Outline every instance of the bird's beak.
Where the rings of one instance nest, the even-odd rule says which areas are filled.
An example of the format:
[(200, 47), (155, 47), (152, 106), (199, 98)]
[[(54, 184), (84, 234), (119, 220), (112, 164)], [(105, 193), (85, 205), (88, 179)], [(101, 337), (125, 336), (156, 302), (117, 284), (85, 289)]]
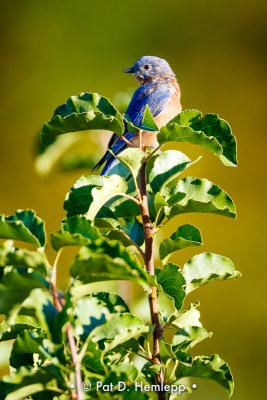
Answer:
[(123, 72), (128, 73), (133, 73), (134, 72), (134, 68), (132, 66), (131, 68), (127, 68), (123, 70)]

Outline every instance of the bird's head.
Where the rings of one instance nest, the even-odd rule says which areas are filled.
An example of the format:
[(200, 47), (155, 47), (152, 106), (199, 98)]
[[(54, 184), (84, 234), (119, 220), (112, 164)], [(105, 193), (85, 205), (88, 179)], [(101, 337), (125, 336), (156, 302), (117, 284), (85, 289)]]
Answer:
[(129, 68), (123, 70), (123, 72), (132, 73), (141, 84), (144, 84), (149, 82), (154, 81), (162, 80), (167, 78), (172, 79), (176, 77), (169, 65), (165, 60), (158, 57), (152, 56), (143, 56), (135, 62), (133, 66)]

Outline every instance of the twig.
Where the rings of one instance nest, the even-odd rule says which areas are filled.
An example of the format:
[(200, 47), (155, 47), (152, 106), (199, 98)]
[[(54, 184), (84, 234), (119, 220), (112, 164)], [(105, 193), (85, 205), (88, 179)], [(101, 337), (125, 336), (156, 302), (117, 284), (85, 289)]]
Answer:
[(148, 156), (146, 159), (146, 163), (150, 160), (155, 153), (164, 145), (162, 144), (160, 145), (153, 150)]
[(135, 245), (135, 247), (138, 251), (144, 260), (145, 258), (145, 254), (139, 246), (131, 239), (129, 235), (125, 233), (122, 229), (118, 229), (118, 230), (125, 238), (131, 242), (134, 247)]
[[(153, 227), (151, 223), (150, 219), (146, 189), (146, 162), (144, 162), (140, 171), (139, 176), (139, 181), (141, 197), (141, 206), (140, 206), (145, 238), (145, 262), (147, 271), (153, 276), (155, 273), (154, 269), (153, 250)], [(152, 285), (151, 289), (151, 293), (149, 296), (149, 303), (150, 307), (151, 321), (152, 325), (155, 325), (155, 328), (153, 332), (153, 345), (152, 362), (161, 365), (161, 373), (156, 375), (156, 379), (157, 383), (164, 382), (164, 376), (163, 369), (161, 363), (159, 347), (159, 340), (162, 335), (162, 327), (160, 323), (159, 318), (157, 298), (157, 287)], [(166, 392), (158, 392), (158, 400), (166, 400)]]
[(128, 146), (133, 147), (133, 144), (127, 139), (123, 136), (119, 136)]

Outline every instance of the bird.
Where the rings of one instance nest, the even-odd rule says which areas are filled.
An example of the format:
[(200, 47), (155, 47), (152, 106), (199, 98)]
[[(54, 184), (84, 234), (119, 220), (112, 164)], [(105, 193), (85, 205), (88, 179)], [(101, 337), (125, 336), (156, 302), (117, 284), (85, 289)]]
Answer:
[[(175, 75), (167, 61), (161, 58), (154, 56), (143, 56), (136, 61), (132, 67), (124, 69), (123, 72), (132, 74), (136, 78), (140, 85), (133, 95), (125, 114), (127, 114), (135, 126), (140, 126), (142, 122), (146, 107), (147, 105), (159, 129), (166, 124), (181, 112), (182, 108), (180, 100), (181, 95), (180, 88)], [(105, 163), (105, 165), (100, 175), (107, 175), (111, 169), (118, 163), (117, 159), (107, 150), (105, 154), (95, 166), (93, 170), (97, 169)], [(114, 133), (111, 138), (108, 144), (108, 149), (112, 150), (113, 154), (117, 155), (128, 147), (127, 143)], [(157, 141), (157, 132), (142, 131), (142, 146), (156, 148), (158, 144)], [(131, 143), (133, 147), (139, 147), (139, 138), (137, 132), (129, 132), (127, 128), (127, 122), (124, 120), (124, 130), (123, 135), (125, 139)]]

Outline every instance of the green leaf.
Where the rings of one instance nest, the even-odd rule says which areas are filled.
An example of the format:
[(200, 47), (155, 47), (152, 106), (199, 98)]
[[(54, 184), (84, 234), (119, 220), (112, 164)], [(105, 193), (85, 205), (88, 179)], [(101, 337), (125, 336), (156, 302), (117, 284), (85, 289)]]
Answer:
[[(7, 322), (7, 320), (2, 321), (0, 325), (0, 342), (9, 340), (14, 339), (23, 331), (33, 329), (37, 327), (29, 324), (28, 323), (28, 318), (18, 316), (16, 320), (15, 324), (11, 325)], [(19, 321), (20, 323), (17, 322)]]
[(0, 215), (0, 238), (4, 238), (9, 239), (18, 240), (30, 243), (36, 245), (37, 247), (41, 247), (45, 246), (46, 240), (46, 236), (44, 228), (44, 224), (42, 220), (37, 216), (33, 210), (25, 209), (27, 210), (17, 210), (14, 215), (8, 216)]
[(16, 369), (22, 366), (33, 365), (33, 354), (35, 353), (41, 355), (40, 348), (45, 337), (43, 333), (42, 333), (40, 329), (36, 329), (34, 330), (28, 330), (30, 331), (23, 330), (17, 337), (13, 345), (10, 358), (10, 365)]
[(185, 155), (182, 152), (174, 150), (167, 150), (160, 154), (153, 156), (149, 161), (147, 167), (147, 177), (152, 189), (154, 193), (160, 192), (164, 193), (164, 188), (168, 183), (174, 179), (190, 164), (191, 164), (191, 160)]
[(67, 102), (56, 109), (52, 118), (50, 121), (43, 125), (41, 136), (42, 142), (45, 143), (58, 135), (70, 132), (74, 132), (86, 130), (109, 130), (120, 135), (123, 133), (124, 129), (123, 120), (121, 115), (106, 98), (95, 93), (81, 93), (77, 95), (70, 97)]
[(75, 278), (83, 282), (84, 284), (94, 282), (110, 280), (129, 280), (147, 287), (152, 280), (151, 276), (140, 266), (138, 262), (119, 242), (113, 241), (109, 241), (98, 239), (93, 243), (86, 247), (83, 247), (75, 258), (70, 270), (71, 275)]
[(210, 253), (203, 253), (193, 257), (191, 260), (184, 265), (182, 273), (186, 281), (186, 292), (188, 293), (202, 285), (212, 282), (240, 277), (241, 273), (235, 270), (234, 266), (230, 259), (216, 254)]
[(210, 357), (198, 356), (194, 358), (193, 363), (191, 367), (183, 364), (179, 364), (175, 374), (177, 379), (185, 377), (194, 377), (211, 380), (219, 384), (228, 391), (229, 396), (231, 396), (233, 392), (234, 386), (233, 378), (229, 366), (217, 355), (215, 354)]
[[(113, 198), (108, 201), (105, 206), (108, 208), (115, 214), (116, 218), (129, 218), (134, 217), (140, 215), (140, 209), (138, 205), (136, 203), (129, 199), (125, 197), (122, 196), (120, 197)], [(133, 179), (130, 179), (128, 183), (128, 189), (126, 193), (131, 196), (136, 197), (136, 190)]]
[(100, 237), (100, 235), (95, 227), (92, 226), (90, 221), (84, 216), (73, 216), (69, 218), (65, 218), (62, 222), (62, 229), (55, 234), (51, 234), (51, 243), (53, 247), (57, 252), (61, 247), (73, 245), (80, 246), (89, 244), (93, 240), (95, 240)]
[(179, 313), (178, 317), (177, 317), (171, 321), (171, 325), (175, 327), (181, 328), (185, 328), (189, 325), (197, 326), (201, 327), (202, 325), (199, 320), (200, 316), (200, 312), (196, 309), (199, 305), (199, 301), (195, 303), (190, 305), (188, 309), (183, 311)]
[(45, 262), (43, 254), (39, 252), (35, 251), (31, 251), (19, 249), (14, 247), (12, 241), (7, 241), (2, 245), (0, 245), (0, 266), (4, 267), (11, 266), (20, 269), (27, 269), (31, 268), (45, 276), (48, 274), (47, 266)]
[(179, 227), (176, 232), (173, 233), (170, 238), (166, 239), (161, 243), (159, 248), (160, 258), (163, 262), (164, 265), (170, 256), (176, 251), (190, 246), (200, 246), (202, 243), (202, 238), (199, 229), (192, 225), (188, 224)]
[(159, 131), (159, 129), (152, 115), (148, 106), (147, 104), (144, 111), (144, 113), (143, 118), (140, 127), (133, 123), (133, 122), (129, 116), (130, 115), (125, 114), (124, 117), (125, 119), (128, 123), (128, 129), (130, 132), (134, 132), (139, 130), (155, 132), (155, 131)]
[(207, 332), (203, 327), (195, 326), (186, 326), (186, 327), (179, 329), (177, 333), (174, 336), (172, 340), (172, 346), (175, 346), (176, 349), (181, 349), (185, 351), (187, 351), (203, 340), (212, 336), (212, 333)]
[(93, 188), (98, 187), (102, 188), (103, 184), (103, 180), (101, 176), (97, 175), (90, 175), (92, 176), (85, 177), (83, 176), (79, 178), (67, 194), (65, 199), (63, 208), (67, 211), (69, 217), (70, 216), (81, 214), (85, 214), (88, 211), (89, 207), (93, 200), (92, 193)]
[(117, 175), (113, 175), (109, 177), (103, 176), (94, 176), (92, 175), (87, 177), (81, 177), (70, 190), (66, 197), (64, 204), (64, 209), (68, 212), (68, 216), (71, 216), (79, 214), (87, 214), (87, 219), (93, 220), (103, 205), (111, 198), (120, 193), (125, 193), (127, 189), (127, 184), (123, 178)]
[(76, 296), (75, 303), (73, 314), (75, 317), (74, 326), (75, 324), (75, 331), (78, 335), (86, 338), (95, 327), (104, 323), (110, 314), (129, 312), (129, 308), (121, 297), (113, 293), (100, 292), (80, 297), (78, 300)]
[(119, 161), (129, 169), (132, 175), (136, 178), (142, 166), (143, 162), (145, 158), (145, 154), (141, 149), (137, 148), (128, 148), (122, 152), (117, 156), (116, 157)]
[(56, 379), (54, 371), (49, 367), (43, 368), (38, 370), (34, 369), (30, 370), (22, 366), (16, 373), (12, 373), (3, 377), (2, 381), (0, 383), (0, 391), (1, 395), (5, 396), (5, 400), (23, 400), (36, 393), (46, 391), (46, 395), (54, 392), (54, 395), (59, 394), (57, 389), (59, 385), (66, 390), (66, 386), (62, 385), (62, 382), (59, 382), (59, 378)]
[(102, 353), (98, 348), (98, 344), (91, 341), (89, 341), (87, 349), (82, 361), (83, 366), (85, 367), (87, 371), (89, 371), (93, 373), (104, 375), (105, 374), (105, 370), (102, 364)]
[(206, 114), (203, 118), (200, 111), (196, 110), (184, 110), (164, 127), (162, 127), (157, 137), (159, 144), (163, 144), (170, 141), (191, 143), (199, 145), (207, 149), (220, 158), (223, 163), (227, 166), (237, 166), (236, 151), (236, 141), (235, 137), (232, 133), (229, 124), (224, 120), (220, 118), (215, 114)]
[(178, 266), (171, 263), (169, 263), (163, 267), (165, 268), (157, 274), (157, 283), (161, 286), (163, 293), (172, 298), (176, 309), (178, 310), (182, 307), (185, 296), (186, 295), (184, 290), (185, 280), (182, 275), (180, 271)]
[(164, 207), (168, 205), (168, 203), (166, 201), (158, 191), (155, 195), (154, 204), (155, 212), (157, 213)]
[(146, 106), (143, 117), (141, 127), (139, 127), (143, 130), (148, 131), (158, 131), (159, 129), (152, 115), (148, 105), (146, 105)]
[(161, 359), (165, 364), (168, 360), (169, 359), (178, 360), (187, 365), (192, 365), (192, 358), (190, 354), (185, 352), (185, 351), (178, 349), (177, 346), (173, 346), (167, 343), (163, 342), (162, 338), (161, 340), (160, 338), (159, 343)]
[[(179, 181), (177, 185), (170, 190), (167, 202), (171, 205), (166, 209), (166, 215), (170, 218), (183, 213), (196, 212), (217, 214), (234, 218), (236, 217), (235, 205), (229, 196), (219, 187), (206, 179), (201, 179), (188, 177)], [(180, 193), (185, 194), (185, 197), (181, 200), (177, 199), (177, 197)]]
[(14, 315), (17, 311), (22, 302), (28, 297), (31, 291), (35, 288), (44, 288), (48, 287), (48, 283), (39, 275), (34, 272), (19, 272), (15, 270), (10, 270), (12, 271), (6, 273), (0, 280), (0, 314), (4, 314), (8, 316)]
[(102, 175), (102, 187), (97, 187), (93, 188), (92, 193), (93, 200), (91, 204), (87, 213), (87, 219), (93, 220), (102, 206), (111, 198), (117, 194), (126, 193), (128, 186), (126, 182), (123, 178), (115, 174), (108, 177)]
[(141, 246), (144, 242), (144, 231), (143, 226), (139, 221), (134, 218), (127, 220), (125, 224), (122, 226), (122, 230), (128, 235), (133, 242), (134, 242), (139, 246)]
[(102, 348), (105, 353), (112, 350), (118, 345), (127, 341), (145, 332), (148, 332), (149, 328), (145, 324), (143, 320), (129, 313), (124, 313), (122, 314), (117, 314), (111, 317), (108, 321), (94, 329), (91, 333), (91, 338), (93, 342), (98, 342), (100, 347)]
[(116, 217), (116, 215), (107, 207), (102, 207), (96, 216), (94, 220), (94, 226), (98, 227), (99, 228), (113, 229), (120, 228), (120, 224)]

